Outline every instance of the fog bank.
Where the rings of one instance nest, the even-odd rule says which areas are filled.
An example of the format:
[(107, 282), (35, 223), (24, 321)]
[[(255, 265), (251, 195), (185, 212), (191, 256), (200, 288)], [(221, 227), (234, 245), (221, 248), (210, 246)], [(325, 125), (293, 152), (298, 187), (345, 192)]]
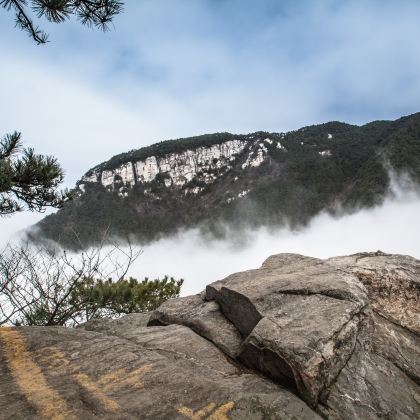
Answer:
[[(407, 254), (420, 259), (420, 190), (407, 178), (401, 177), (397, 178), (391, 174), (392, 181), (389, 195), (381, 206), (366, 210), (362, 210), (350, 215), (343, 214), (339, 217), (335, 218), (325, 213), (316, 216), (306, 228), (293, 232), (287, 228), (262, 228), (233, 235), (247, 239), (241, 243), (203, 238), (197, 230), (189, 230), (167, 239), (163, 239), (143, 247), (143, 252), (131, 267), (128, 274), (139, 279), (146, 277), (155, 278), (168, 275), (185, 280), (182, 290), (182, 295), (198, 293), (209, 283), (223, 278), (231, 273), (259, 267), (266, 258), (275, 253), (297, 253), (322, 258), (359, 252), (380, 250), (389, 253)], [(20, 222), (22, 227), (35, 216), (29, 213), (21, 213), (13, 216), (6, 221), (14, 222), (1, 231), (0, 242), (2, 248), (10, 239), (19, 240), (25, 231), (16, 232), (15, 223)]]
[(297, 253), (322, 258), (359, 252), (380, 250), (389, 253), (407, 254), (420, 259), (420, 195), (413, 191), (396, 191), (387, 198), (382, 206), (335, 218), (325, 214), (318, 215), (308, 227), (298, 232), (292, 232), (287, 229), (261, 229), (247, 233), (249, 238), (246, 245), (238, 248), (224, 241), (206, 241), (195, 231), (187, 231), (169, 239), (164, 239), (143, 248), (143, 253), (134, 264), (131, 270), (132, 275), (139, 278), (143, 276), (160, 277), (166, 274), (185, 280), (181, 295), (187, 295), (200, 292), (209, 283), (223, 278), (231, 273), (259, 267), (268, 256), (278, 253)]

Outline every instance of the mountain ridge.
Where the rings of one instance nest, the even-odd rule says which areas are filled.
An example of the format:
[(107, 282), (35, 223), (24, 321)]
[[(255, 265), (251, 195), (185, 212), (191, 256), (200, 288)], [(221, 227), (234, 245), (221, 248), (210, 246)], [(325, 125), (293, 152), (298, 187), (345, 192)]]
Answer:
[(335, 212), (339, 207), (350, 211), (362, 207), (370, 207), (380, 204), (386, 195), (390, 184), (389, 169), (397, 174), (408, 173), (416, 183), (420, 183), (420, 112), (394, 121), (376, 121), (360, 126), (337, 122), (309, 126), (285, 133), (272, 133), (261, 131), (245, 135), (218, 133), (160, 142), (150, 146), (120, 154), (90, 169), (77, 183), (78, 197), (55, 214), (48, 216), (38, 224), (39, 232), (35, 237), (64, 241), (66, 246), (73, 246), (66, 231), (76, 232), (87, 246), (99, 241), (103, 230), (109, 230), (112, 235), (121, 236), (132, 235), (142, 243), (173, 233), (180, 228), (196, 227), (219, 236), (225, 234), (224, 225), (238, 229), (242, 227), (289, 223), (292, 228), (306, 224), (321, 211)]
[[(88, 170), (87, 174), (102, 167), (106, 169), (114, 169), (113, 164), (114, 166), (117, 162), (122, 163), (126, 162), (125, 158), (131, 155), (132, 158), (144, 155), (148, 156), (154, 152), (158, 147), (168, 147), (171, 152), (176, 150), (171, 150), (169, 146), (187, 142), (191, 146), (199, 147), (202, 145), (209, 145), (209, 139), (211, 144), (218, 144), (211, 142), (214, 136), (218, 137), (220, 142), (224, 142), (228, 138), (241, 138), (251, 136), (255, 136), (267, 134), (275, 135), (279, 135), (299, 132), (312, 127), (316, 127), (340, 125), (350, 127), (361, 128), (366, 127), (372, 124), (384, 123), (385, 124), (393, 122), (393, 120), (377, 120), (360, 125), (356, 124), (351, 124), (338, 120), (334, 120), (328, 122), (310, 125), (295, 130), (291, 130), (284, 132), (270, 132), (262, 130), (247, 134), (236, 134), (228, 132), (218, 132), (210, 134), (204, 134), (187, 137), (182, 137), (175, 139), (170, 139), (159, 141), (150, 145), (142, 147), (138, 149), (133, 149), (127, 152), (120, 153), (101, 163)], [(420, 115), (420, 112), (399, 118), (394, 122), (402, 121), (408, 118)]]

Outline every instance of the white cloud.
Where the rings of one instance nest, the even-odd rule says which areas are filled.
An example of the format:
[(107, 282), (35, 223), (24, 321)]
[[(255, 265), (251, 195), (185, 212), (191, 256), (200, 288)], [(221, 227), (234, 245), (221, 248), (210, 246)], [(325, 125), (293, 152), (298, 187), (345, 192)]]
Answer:
[(25, 229), (31, 226), (43, 218), (45, 214), (40, 214), (28, 212), (21, 212), (8, 217), (4, 217), (0, 219), (0, 250), (4, 248), (9, 241), (14, 241), (18, 240), (22, 236), (24, 236)]
[(111, 155), (125, 150), (126, 145), (124, 140), (147, 130), (141, 117), (105, 95), (77, 81), (61, 77), (49, 68), (36, 62), (30, 66), (30, 79), (28, 76), (28, 69), (30, 62), (18, 56), (1, 64), (0, 90), (4, 98), (14, 98), (3, 102), (0, 108), (3, 122), (1, 129), (3, 134), (16, 129), (22, 132), (25, 145), (36, 148), (36, 152), (55, 155), (68, 174), (67, 182), (71, 186), (90, 167)]
[[(263, 228), (242, 233), (248, 240), (239, 247), (237, 242), (204, 239), (196, 230), (185, 231), (176, 236), (160, 240), (144, 247), (143, 252), (130, 269), (129, 275), (139, 279), (144, 277), (155, 278), (167, 275), (186, 279), (181, 294), (186, 295), (197, 293), (204, 289), (207, 284), (223, 278), (231, 273), (259, 267), (268, 256), (279, 253), (295, 253), (322, 258), (368, 251), (373, 252), (379, 250), (389, 253), (406, 254), (420, 259), (420, 228), (419, 224), (420, 204), (420, 190), (407, 178), (392, 178), (391, 193), (381, 206), (334, 218), (324, 213), (315, 217), (307, 228), (293, 232), (286, 228)], [(22, 213), (5, 220), (11, 223), (1, 232), (0, 247), (4, 246), (9, 236), (24, 224), (31, 225), (39, 215)]]

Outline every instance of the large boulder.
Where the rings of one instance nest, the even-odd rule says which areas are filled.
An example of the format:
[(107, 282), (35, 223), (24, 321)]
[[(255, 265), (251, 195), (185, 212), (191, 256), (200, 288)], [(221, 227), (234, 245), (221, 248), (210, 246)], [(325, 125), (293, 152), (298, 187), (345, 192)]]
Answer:
[[(188, 326), (240, 363), (259, 372), (296, 393), (315, 411), (328, 418), (420, 418), (419, 362), (420, 358), (420, 262), (410, 257), (376, 252), (322, 260), (294, 254), (282, 254), (269, 257), (259, 269), (233, 274), (208, 286), (202, 295), (167, 302), (151, 315), (149, 325), (179, 324)], [(211, 308), (211, 323), (209, 313), (204, 308)], [(227, 330), (232, 340), (227, 339)]]
[(0, 328), (0, 418), (118, 418), (223, 420), (228, 419), (413, 419), (420, 418), (420, 322), (420, 262), (413, 258), (377, 252), (322, 260), (293, 254), (276, 255), (267, 259), (261, 268), (231, 275), (208, 286), (202, 294), (168, 301), (151, 314), (134, 314), (115, 320), (106, 319), (90, 321), (80, 328), (42, 327)]

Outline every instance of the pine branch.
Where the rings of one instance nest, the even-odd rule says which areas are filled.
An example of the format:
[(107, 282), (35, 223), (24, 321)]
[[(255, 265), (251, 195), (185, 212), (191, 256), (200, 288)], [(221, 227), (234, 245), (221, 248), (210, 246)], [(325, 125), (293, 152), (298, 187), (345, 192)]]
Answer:
[(25, 207), (32, 211), (44, 212), (46, 207), (62, 207), (65, 202), (73, 197), (73, 193), (66, 190), (62, 191), (57, 190), (64, 177), (63, 171), (56, 159), (50, 156), (39, 155), (35, 153), (33, 149), (24, 149), (19, 157), (17, 154), (20, 150), (20, 133), (16, 132), (10, 135), (6, 135), (0, 143), (0, 216), (8, 215), (21, 210)]
[(74, 1), (74, 9), (81, 23), (90, 26), (95, 26), (105, 31), (108, 29), (108, 26), (112, 19), (123, 10), (123, 3), (118, 1), (110, 0), (81, 0), (77, 1)]
[(1, 140), (0, 141), (0, 160), (4, 159), (9, 158), (14, 154), (18, 152), (20, 148), (21, 142), (21, 133), (17, 132), (12, 133), (14, 134), (8, 134)]
[(46, 33), (38, 28), (33, 22), (27, 14), (25, 10), (27, 6), (27, 0), (0, 0), (0, 6), (3, 6), (7, 11), (14, 10), (15, 12), (15, 26), (28, 33), (28, 35), (34, 39), (37, 44), (43, 44), (48, 41), (48, 37)]
[(15, 13), (15, 22), (17, 27), (24, 31), (39, 44), (45, 44), (48, 40), (48, 35), (35, 24), (27, 12), (29, 6), (38, 19), (45, 18), (49, 21), (55, 23), (61, 23), (73, 16), (75, 16), (82, 24), (90, 27), (94, 26), (104, 31), (108, 30), (110, 24), (115, 16), (123, 11), (123, 3), (115, 0), (13, 0), (0, 0), (0, 6), (9, 11), (13, 10)]
[(56, 23), (60, 23), (65, 21), (73, 13), (73, 8), (72, 1), (64, 0), (32, 0), (32, 10), (34, 11), (38, 18), (46, 17), (50, 21)]

